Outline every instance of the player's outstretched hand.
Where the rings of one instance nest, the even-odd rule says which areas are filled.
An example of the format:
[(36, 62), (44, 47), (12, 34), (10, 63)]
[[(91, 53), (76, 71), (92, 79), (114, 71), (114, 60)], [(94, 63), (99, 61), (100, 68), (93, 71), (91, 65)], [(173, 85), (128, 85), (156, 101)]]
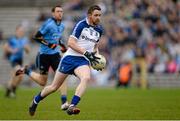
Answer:
[(61, 52), (64, 53), (67, 51), (67, 48), (64, 43), (60, 40), (59, 41), (59, 45), (61, 48)]
[(86, 51), (84, 54), (89, 60), (91, 63), (91, 64), (95, 64), (99, 63), (98, 60), (99, 59), (101, 58), (95, 56), (96, 52), (90, 52)]
[(62, 53), (65, 53), (67, 50), (66, 46), (63, 44), (59, 44), (61, 48), (62, 49), (60, 49)]

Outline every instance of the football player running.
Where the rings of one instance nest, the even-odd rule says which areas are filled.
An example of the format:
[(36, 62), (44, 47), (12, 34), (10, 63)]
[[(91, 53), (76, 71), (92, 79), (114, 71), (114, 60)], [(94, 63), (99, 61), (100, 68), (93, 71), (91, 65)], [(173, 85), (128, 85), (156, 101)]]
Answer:
[(85, 92), (87, 85), (90, 80), (91, 71), (90, 70), (90, 65), (98, 63), (99, 58), (95, 56), (96, 52), (98, 51), (98, 47), (97, 45), (99, 41), (102, 34), (102, 28), (99, 24), (101, 16), (101, 9), (98, 5), (93, 5), (88, 9), (87, 16), (86, 18), (78, 22), (75, 26), (72, 33), (69, 38), (68, 43), (68, 47), (69, 47), (67, 51), (64, 55), (60, 63), (55, 75), (53, 82), (49, 85), (44, 87), (44, 88), (39, 94), (35, 96), (30, 107), (29, 108), (29, 113), (32, 117), (34, 115), (39, 102), (50, 94), (54, 92), (61, 86), (68, 75), (73, 74), (77, 76), (80, 80), (80, 82), (76, 89), (74, 96), (72, 98), (71, 103), (68, 109), (67, 110), (67, 114), (71, 115), (74, 114), (79, 114), (80, 110), (80, 109), (76, 107), (79, 102), (80, 102), (81, 98)]
[[(58, 6), (53, 7), (51, 11), (52, 11), (52, 17), (46, 20), (42, 25), (36, 34), (34, 38), (34, 40), (35, 40), (40, 43), (40, 48), (36, 58), (36, 65), (38, 68), (40, 72), (41, 73), (37, 73), (33, 71), (27, 66), (26, 66), (23, 68), (16, 71), (16, 75), (27, 74), (31, 79), (37, 83), (42, 86), (45, 86), (47, 82), (48, 76), (48, 72), (50, 67), (52, 68), (54, 72), (57, 70), (61, 58), (60, 55), (60, 48), (62, 52), (65, 52), (66, 51), (66, 47), (65, 46), (61, 41), (62, 36), (64, 29), (65, 28), (63, 23), (62, 22), (63, 11), (62, 7), (57, 5)], [(69, 105), (67, 101), (67, 85), (68, 84), (64, 83), (63, 84), (60, 88), (61, 94), (60, 98), (62, 103), (61, 108), (62, 110), (66, 110), (67, 109)], [(61, 48), (58, 47), (60, 46)]]
[(9, 79), (8, 85), (6, 91), (6, 97), (15, 97), (16, 95), (16, 90), (21, 81), (22, 81), (23, 77), (22, 75), (17, 76), (16, 77), (15, 72), (22, 67), (23, 63), (24, 51), (28, 54), (30, 52), (29, 41), (27, 37), (25, 37), (25, 32), (23, 26), (19, 25), (16, 28), (15, 35), (10, 38), (6, 44), (5, 42), (4, 49), (5, 55), (8, 60), (11, 64), (12, 68), (13, 67), (12, 71), (12, 75), (10, 81)]

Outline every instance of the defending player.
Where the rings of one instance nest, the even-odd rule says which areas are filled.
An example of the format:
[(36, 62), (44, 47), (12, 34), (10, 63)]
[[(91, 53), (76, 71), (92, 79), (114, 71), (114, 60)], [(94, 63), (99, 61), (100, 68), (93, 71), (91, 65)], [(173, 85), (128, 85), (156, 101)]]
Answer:
[(98, 51), (97, 44), (102, 34), (102, 30), (100, 26), (98, 25), (100, 21), (101, 15), (101, 8), (96, 5), (92, 5), (88, 10), (88, 15), (85, 19), (78, 22), (74, 27), (72, 35), (69, 37), (68, 44), (69, 47), (67, 51), (64, 55), (59, 65), (58, 71), (57, 69), (53, 82), (52, 81), (51, 85), (45, 86), (45, 87), (39, 94), (35, 96), (30, 107), (29, 108), (29, 112), (31, 116), (35, 113), (38, 103), (44, 98), (58, 89), (62, 84), (66, 78), (69, 74), (75, 74), (80, 80), (80, 82), (76, 89), (75, 93), (73, 97), (70, 105), (68, 109), (67, 110), (68, 115), (77, 114), (80, 112), (80, 109), (76, 107), (85, 91), (89, 80), (90, 80), (90, 63), (93, 64), (97, 63), (99, 58), (95, 57), (95, 52)]
[(11, 79), (9, 80), (8, 85), (6, 91), (6, 97), (15, 97), (17, 85), (18, 86), (22, 80), (23, 76), (22, 75), (16, 76), (15, 75), (16, 70), (17, 70), (22, 67), (23, 61), (23, 55), (24, 51), (29, 54), (30, 48), (28, 45), (28, 40), (24, 35), (24, 28), (20, 25), (16, 27), (16, 29), (15, 36), (12, 36), (4, 46), (4, 50), (6, 58), (8, 59), (11, 64), (12, 68), (13, 67)]
[[(47, 82), (48, 76), (48, 72), (50, 67), (52, 67), (53, 71), (55, 72), (58, 67), (59, 62), (61, 58), (60, 55), (60, 48), (61, 46), (61, 51), (64, 52), (66, 51), (66, 48), (64, 44), (62, 44), (61, 40), (64, 29), (64, 25), (62, 22), (63, 10), (61, 6), (56, 6), (52, 8), (52, 16), (54, 16), (43, 23), (45, 24), (42, 25), (37, 33), (34, 38), (36, 41), (40, 43), (40, 48), (38, 54), (36, 58), (36, 64), (38, 68), (40, 71), (40, 73), (33, 72), (31, 69), (26, 66), (22, 69), (19, 69), (16, 73), (16, 75), (24, 74), (24, 73), (28, 75), (31, 79), (37, 83), (42, 86), (45, 86)], [(65, 82), (62, 87), (61, 85), (60, 92), (61, 90), (61, 101), (62, 103), (61, 108), (62, 110), (66, 110), (67, 109), (69, 105), (67, 101), (67, 85)]]

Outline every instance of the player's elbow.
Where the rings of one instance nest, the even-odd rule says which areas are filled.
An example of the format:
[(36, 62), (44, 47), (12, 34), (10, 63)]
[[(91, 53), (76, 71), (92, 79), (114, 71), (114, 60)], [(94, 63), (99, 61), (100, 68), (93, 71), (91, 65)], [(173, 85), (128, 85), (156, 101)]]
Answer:
[(37, 38), (39, 38), (43, 36), (43, 35), (39, 30), (35, 35), (34, 37)]
[(67, 44), (68, 47), (72, 48), (74, 44), (73, 42), (69, 41)]
[(45, 82), (41, 82), (40, 84), (39, 82), (39, 85), (44, 87), (46, 84)]
[(37, 84), (43, 87), (46, 85), (46, 81), (42, 80), (38, 80), (40, 81), (37, 81)]
[(75, 42), (74, 38), (70, 37), (68, 41), (67, 46), (71, 48), (75, 46), (76, 44), (76, 40)]

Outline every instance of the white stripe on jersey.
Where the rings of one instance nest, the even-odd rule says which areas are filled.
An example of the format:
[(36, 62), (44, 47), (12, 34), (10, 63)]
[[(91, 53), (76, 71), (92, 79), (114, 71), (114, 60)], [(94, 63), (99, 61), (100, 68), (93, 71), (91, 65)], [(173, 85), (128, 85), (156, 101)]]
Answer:
[(77, 28), (79, 25), (80, 24), (85, 20), (82, 20), (78, 22), (75, 27), (73, 31), (72, 35), (75, 35)]
[(69, 36), (77, 40), (79, 39), (77, 38), (73, 35), (71, 35)]

